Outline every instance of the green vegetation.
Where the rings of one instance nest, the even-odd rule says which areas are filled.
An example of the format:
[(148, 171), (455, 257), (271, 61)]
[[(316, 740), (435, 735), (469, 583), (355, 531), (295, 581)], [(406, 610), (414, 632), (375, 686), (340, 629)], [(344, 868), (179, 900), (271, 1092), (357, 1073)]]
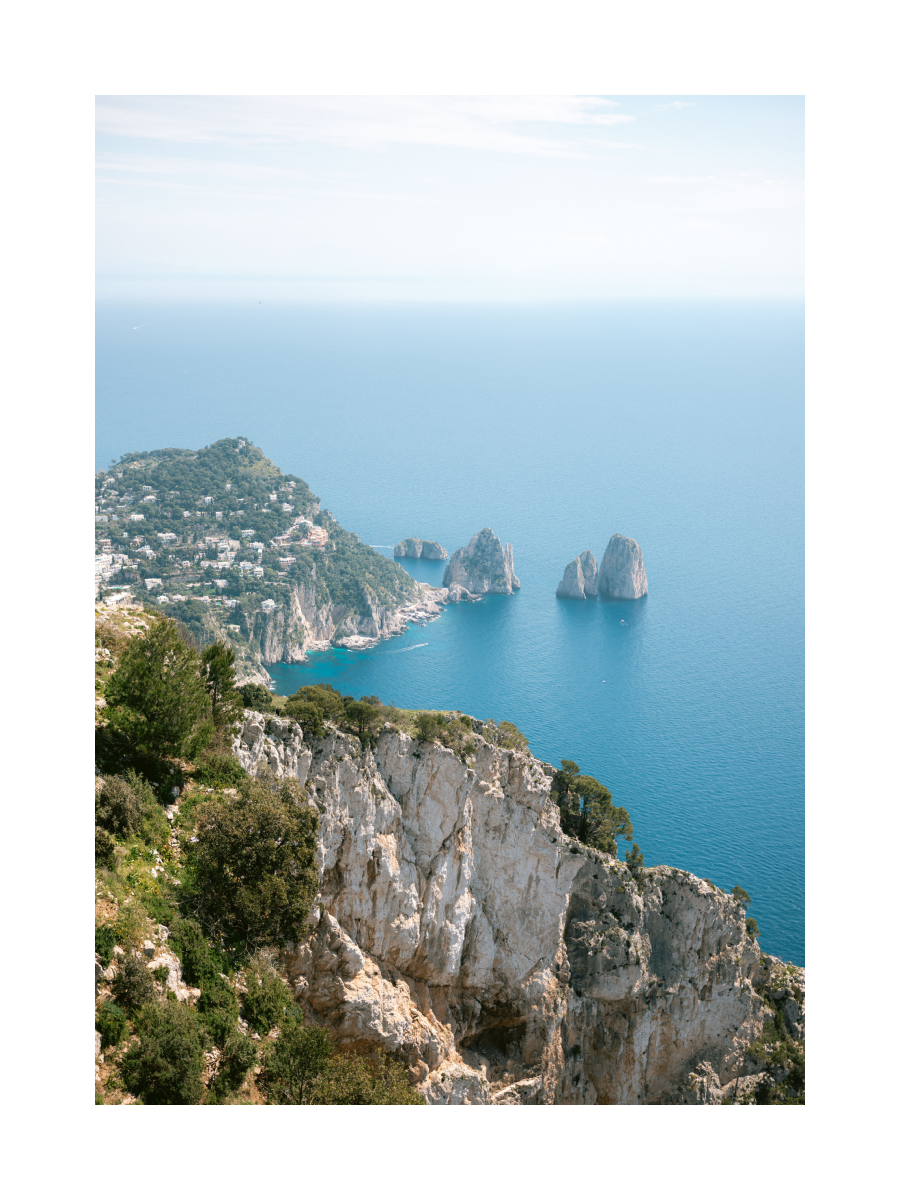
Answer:
[(304, 805), (305, 795), (296, 780), (247, 779), (241, 782), (237, 797), (206, 802), (197, 810), (196, 838), (188, 859), (190, 887), (205, 927), (234, 944), (252, 947), (262, 943), (279, 946), (300, 939), (317, 890), (314, 856), (318, 816), (315, 810)]
[(759, 930), (757, 921), (753, 918), (748, 918), (746, 922), (746, 931), (749, 936), (755, 940), (758, 938)]
[(594, 848), (617, 856), (617, 839), (621, 838), (630, 842), (633, 838), (632, 824), (627, 809), (613, 806), (611, 792), (593, 777), (581, 774), (578, 765), (574, 761), (562, 759), (560, 770), (554, 775), (551, 796), (559, 806), (561, 827), (565, 833)]
[(96, 1019), (96, 1029), (101, 1035), (101, 1044), (105, 1048), (111, 1045), (118, 1045), (126, 1033), (127, 1018), (124, 1010), (111, 1001), (107, 1001), (101, 1006)]
[(138, 1045), (128, 1048), (121, 1061), (120, 1071), (123, 1081), (131, 1092), (148, 1104), (200, 1104), (203, 1094), (204, 1039), (195, 1009), (171, 999), (162, 1003), (147, 1003), (136, 1016), (135, 1029), (140, 1038)]
[(731, 895), (743, 905), (745, 909), (751, 904), (751, 897), (742, 887), (735, 885), (732, 889)]
[(336, 1055), (326, 1030), (316, 1027), (306, 1027), (298, 1020), (291, 1020), (283, 1027), (266, 1063), (263, 1086), (272, 1102), (280, 1104), (424, 1104), (424, 1098), (411, 1089), (401, 1065), (387, 1061), (379, 1053), (370, 1064), (355, 1054)]
[(245, 709), (264, 712), (272, 710), (272, 693), (260, 684), (249, 683), (237, 688)]
[(275, 1026), (281, 1024), (294, 1009), (294, 1000), (291, 991), (266, 962), (258, 957), (252, 959), (245, 970), (246, 990), (243, 1002), (244, 1016), (251, 1028), (260, 1035), (265, 1035)]
[[(223, 439), (198, 451), (171, 448), (126, 455), (95, 477), (95, 498), (100, 515), (109, 518), (97, 525), (97, 539), (109, 538), (108, 550), (128, 557), (128, 564), (106, 582), (105, 592), (129, 585), (136, 600), (155, 607), (164, 604), (166, 613), (181, 622), (199, 647), (226, 641), (242, 656), (259, 649), (254, 621), (264, 599), (286, 604), (293, 589), (302, 586), (315, 595), (316, 603), (345, 606), (348, 614), (368, 614), (373, 603), (391, 608), (413, 596), (416, 586), (404, 569), (340, 526), (330, 513), (319, 511), (318, 499), (298, 476), (285, 475), (246, 438)], [(325, 547), (304, 546), (312, 522), (329, 533)], [(163, 581), (151, 589), (145, 582), (154, 578)]]
[(106, 698), (109, 709), (108, 723), (114, 729), (122, 733), (135, 749), (144, 753), (165, 756), (191, 755), (210, 741), (213, 728), (206, 691), (198, 673), (199, 655), (184, 640), (174, 621), (156, 621), (145, 637), (132, 639), (121, 655), (117, 668), (106, 687)]

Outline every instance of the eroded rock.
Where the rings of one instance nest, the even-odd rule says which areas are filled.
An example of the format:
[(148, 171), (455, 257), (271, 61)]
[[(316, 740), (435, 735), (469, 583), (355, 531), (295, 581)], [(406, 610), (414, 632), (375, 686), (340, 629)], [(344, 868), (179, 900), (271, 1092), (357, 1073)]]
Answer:
[(504, 547), (491, 528), (486, 527), (472, 537), (468, 545), (454, 552), (444, 572), (443, 586), (448, 587), (457, 584), (475, 596), (489, 593), (508, 594), (520, 587), (519, 579), (514, 575), (512, 546), (508, 543)]
[(601, 593), (615, 599), (637, 599), (648, 593), (648, 587), (640, 546), (633, 539), (614, 534), (608, 544), (599, 569), (598, 587)]

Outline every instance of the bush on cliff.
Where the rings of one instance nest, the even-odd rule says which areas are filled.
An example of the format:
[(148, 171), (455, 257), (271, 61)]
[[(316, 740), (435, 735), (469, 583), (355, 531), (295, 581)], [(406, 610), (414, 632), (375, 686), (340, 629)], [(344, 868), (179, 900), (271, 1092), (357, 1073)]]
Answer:
[(140, 1038), (139, 1044), (128, 1049), (123, 1056), (120, 1067), (122, 1078), (128, 1090), (148, 1104), (199, 1104), (203, 1096), (204, 1040), (196, 1012), (188, 1005), (180, 1004), (172, 998), (162, 1003), (146, 1004), (136, 1015), (135, 1028)]
[(154, 622), (146, 636), (133, 638), (123, 653), (106, 689), (110, 726), (124, 734), (135, 748), (146, 753), (166, 756), (191, 755), (208, 742), (213, 730), (208, 695), (199, 674), (200, 658), (196, 650), (186, 644), (173, 620), (161, 619)]
[(153, 977), (143, 957), (133, 954), (127, 954), (119, 960), (118, 969), (115, 977), (112, 982), (111, 989), (115, 998), (126, 1012), (133, 1013), (155, 999), (156, 993)]
[(272, 693), (262, 685), (255, 683), (249, 683), (238, 687), (237, 691), (241, 698), (245, 708), (255, 711), (264, 712), (270, 711), (272, 707)]
[(236, 757), (230, 753), (218, 753), (212, 750), (207, 750), (202, 753), (195, 764), (193, 775), (195, 782), (203, 786), (219, 789), (234, 787), (249, 776)]
[(188, 857), (188, 881), (198, 913), (208, 932), (250, 949), (261, 944), (283, 945), (287, 941), (300, 941), (319, 885), (315, 863), (315, 838), (319, 814), (305, 804), (305, 795), (296, 780), (255, 778), (242, 781), (237, 797), (205, 803), (197, 809), (196, 840)]
[(300, 724), (306, 737), (321, 737), (324, 733), (323, 710), (314, 704), (306, 701), (297, 700), (292, 697), (287, 702), (283, 711), (285, 716)]
[(122, 1008), (111, 1001), (107, 1001), (102, 1006), (96, 1017), (95, 1027), (101, 1035), (101, 1043), (104, 1048), (110, 1045), (118, 1045), (126, 1031), (126, 1015)]
[(378, 1052), (371, 1063), (354, 1054), (336, 1054), (326, 1031), (319, 1027), (305, 1027), (299, 1019), (285, 1023), (266, 1062), (262, 1082), (269, 1102), (275, 1104), (341, 1105), (424, 1104), (424, 1099), (409, 1085), (404, 1069)]
[(562, 760), (562, 769), (555, 774), (550, 794), (559, 807), (561, 827), (565, 833), (596, 849), (617, 856), (617, 838), (632, 841), (633, 829), (627, 809), (613, 805), (610, 791), (594, 778), (580, 773), (578, 765), (570, 760)]
[(132, 770), (128, 770), (123, 776), (107, 776), (95, 796), (95, 820), (96, 824), (122, 841), (138, 833), (147, 844), (155, 844), (167, 837), (167, 823), (163, 812), (150, 785)]
[(246, 990), (242, 1005), (244, 1018), (256, 1033), (264, 1036), (276, 1025), (280, 1025), (287, 1015), (294, 1011), (294, 998), (290, 989), (267, 964), (258, 958), (254, 958), (245, 970)]
[(116, 865), (115, 840), (107, 831), (97, 826), (95, 830), (95, 865), (108, 870), (114, 870)]

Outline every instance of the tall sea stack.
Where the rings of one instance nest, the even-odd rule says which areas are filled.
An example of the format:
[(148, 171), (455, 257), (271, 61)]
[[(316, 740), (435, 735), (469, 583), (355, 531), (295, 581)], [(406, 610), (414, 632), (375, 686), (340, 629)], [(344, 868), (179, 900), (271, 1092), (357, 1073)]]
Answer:
[(608, 544), (599, 568), (599, 592), (614, 599), (637, 599), (648, 593), (648, 587), (640, 546), (633, 539), (614, 534)]
[(513, 548), (508, 542), (504, 547), (491, 528), (486, 527), (472, 537), (467, 547), (455, 550), (445, 570), (442, 583), (445, 588), (457, 584), (474, 595), (490, 593), (510, 594), (521, 586), (513, 570)]

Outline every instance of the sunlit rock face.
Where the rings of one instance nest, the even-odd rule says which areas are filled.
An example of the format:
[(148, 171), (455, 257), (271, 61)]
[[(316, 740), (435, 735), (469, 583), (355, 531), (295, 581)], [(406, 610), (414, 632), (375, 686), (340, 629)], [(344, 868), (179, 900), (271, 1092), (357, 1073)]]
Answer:
[(608, 544), (600, 565), (598, 585), (600, 593), (615, 599), (636, 599), (648, 593), (647, 580), (640, 546), (633, 539), (614, 534)]
[[(775, 992), (762, 994), (761, 956), (739, 901), (697, 877), (670, 867), (633, 868), (564, 836), (550, 791), (553, 768), (521, 752), (499, 748), (482, 737), (476, 720), (468, 763), (441, 745), (419, 741), (388, 725), (373, 749), (362, 751), (359, 740), (330, 727), (322, 739), (305, 739), (299, 726), (266, 728), (259, 714), (249, 714), (240, 736), (241, 758), (250, 771), (280, 768), (300, 779), (320, 814), (318, 854), (320, 889), (307, 940), (289, 949), (285, 968), (309, 1020), (328, 1027), (338, 1047), (366, 1052), (378, 1048), (404, 1063), (414, 1084), (432, 1104), (716, 1104), (752, 1085), (760, 1068), (745, 1052), (759, 1033)], [(779, 1000), (792, 1033), (803, 1034), (803, 975), (793, 968), (790, 996)]]
[(446, 567), (442, 582), (445, 588), (457, 584), (475, 596), (489, 593), (510, 594), (521, 585), (514, 573), (512, 545), (508, 543), (504, 547), (492, 529), (486, 527), (472, 537), (467, 547), (455, 551)]

